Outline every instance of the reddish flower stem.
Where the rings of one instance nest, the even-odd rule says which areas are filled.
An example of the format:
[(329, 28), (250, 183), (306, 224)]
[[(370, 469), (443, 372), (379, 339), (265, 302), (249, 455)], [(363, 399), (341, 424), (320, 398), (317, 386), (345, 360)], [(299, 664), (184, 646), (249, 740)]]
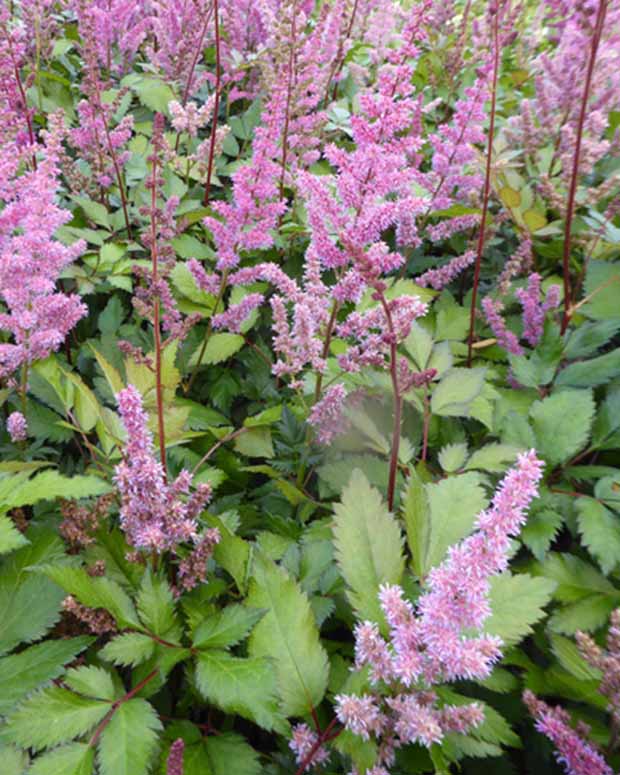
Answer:
[(296, 30), (297, 14), (297, 0), (294, 0), (292, 8), (291, 29), (291, 36), (288, 65), (288, 72), (287, 93), (285, 121), (283, 131), (282, 142), (281, 174), (279, 187), (280, 195), (280, 201), (284, 200), (284, 184), (288, 151), (288, 136), (289, 130), (293, 85), (295, 66), (295, 49), (297, 29)]
[(152, 266), (151, 272), (155, 295), (153, 324), (154, 330), (155, 360), (155, 379), (160, 457), (165, 481), (167, 477), (165, 442), (164, 413), (162, 375), (162, 346), (160, 324), (160, 301), (157, 295), (157, 285), (159, 277), (158, 270), (158, 261), (156, 215), (157, 179), (157, 153), (153, 152), (152, 177), (150, 225), (151, 252)]
[(607, 0), (599, 0), (599, 3), (594, 31), (592, 37), (590, 53), (577, 127), (575, 149), (573, 157), (573, 165), (568, 199), (564, 233), (563, 264), (564, 309), (561, 330), (562, 335), (566, 330), (571, 316), (570, 258), (572, 222), (574, 215), (576, 193), (579, 174), (579, 165), (584, 126), (596, 58), (603, 30), (607, 6)]
[(390, 374), (393, 392), (394, 415), (391, 450), (389, 468), (388, 488), (387, 493), (389, 510), (392, 511), (394, 503), (399, 451), (403, 401), (398, 381), (397, 364), (397, 345), (391, 312), (385, 296), (381, 294), (381, 304), (385, 312), (388, 330), (390, 335)]
[(482, 214), (477, 246), (470, 316), (470, 324), (468, 342), (468, 350), (467, 365), (471, 368), (472, 356), (472, 350), (474, 335), (476, 306), (482, 257), (485, 240), (486, 226), (490, 189), (492, 148), (495, 126), (497, 89), (500, 54), (499, 27), (499, 9), (496, 9), (493, 18), (493, 67), (491, 97), (490, 123), (488, 137)]
[[(199, 41), (191, 63), (187, 81), (182, 97), (182, 104), (185, 108), (189, 96), (195, 70), (199, 57), (202, 52), (203, 44), (213, 8), (212, 4), (208, 12), (205, 17)], [(181, 132), (178, 132), (175, 143), (175, 151), (178, 151), (180, 140)]]
[(27, 99), (19, 70), (18, 64), (15, 58), (9, 32), (7, 28), (2, 25), (2, 32), (7, 40), (8, 48), (12, 63), (16, 82), (20, 95), (23, 106), (24, 114), (28, 131), (29, 141), (33, 149), (32, 159), (33, 169), (37, 170), (37, 162), (35, 152), (35, 137), (31, 118), (27, 104)]
[(132, 689), (121, 698), (112, 703), (109, 711), (97, 727), (89, 741), (88, 745), (91, 749), (96, 745), (101, 735), (111, 720), (114, 714), (119, 707), (133, 698), (137, 694), (158, 674), (159, 670), (155, 668)]
[(318, 751), (324, 743), (338, 736), (342, 730), (333, 733), (334, 728), (338, 722), (337, 717), (334, 717), (324, 731), (320, 734), (308, 753), (301, 762), (294, 775), (302, 775), (311, 764)]
[(221, 93), (221, 53), (219, 19), (219, 11), (218, 0), (213, 0), (215, 35), (216, 72), (215, 75), (215, 94), (209, 150), (207, 177), (205, 185), (205, 192), (203, 200), (203, 206), (208, 206), (210, 195), (211, 183), (214, 165), (214, 158), (216, 138), (217, 122), (219, 110), (219, 105)]

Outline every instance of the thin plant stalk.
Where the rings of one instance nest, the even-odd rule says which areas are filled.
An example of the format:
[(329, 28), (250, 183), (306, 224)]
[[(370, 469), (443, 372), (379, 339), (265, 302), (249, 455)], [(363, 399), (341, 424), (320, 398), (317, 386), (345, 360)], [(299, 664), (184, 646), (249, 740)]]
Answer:
[[(203, 47), (204, 40), (212, 12), (213, 12), (213, 5), (211, 5), (208, 12), (205, 17), (198, 44), (192, 60), (186, 84), (183, 92), (181, 104), (185, 107), (187, 103), (189, 96), (196, 66)], [(181, 132), (178, 132), (175, 143), (175, 151), (178, 151), (179, 144), (180, 140)]]
[(499, 27), (499, 9), (496, 8), (493, 18), (493, 69), (492, 78), (490, 122), (487, 147), (484, 190), (483, 194), (483, 203), (480, 228), (477, 245), (470, 315), (470, 323), (468, 341), (468, 350), (467, 365), (471, 368), (475, 321), (476, 306), (482, 258), (484, 248), (486, 229), (486, 221), (489, 201), (491, 176), (492, 147), (495, 127), (497, 88), (500, 54)]
[(215, 35), (215, 94), (209, 152), (207, 176), (205, 184), (205, 191), (203, 201), (205, 208), (209, 204), (212, 174), (213, 174), (215, 149), (217, 129), (217, 122), (221, 92), (221, 44), (219, 22), (219, 11), (218, 0), (213, 0)]
[(599, 3), (594, 31), (592, 37), (588, 65), (577, 126), (575, 147), (565, 223), (563, 254), (563, 272), (564, 308), (561, 329), (562, 334), (566, 331), (571, 315), (570, 258), (572, 223), (574, 215), (577, 185), (579, 174), (579, 165), (584, 126), (594, 69), (598, 50), (603, 30), (607, 7), (607, 0), (599, 0)]
[(153, 286), (155, 291), (153, 321), (154, 331), (156, 397), (160, 456), (165, 481), (167, 477), (165, 442), (164, 410), (163, 399), (162, 372), (162, 347), (160, 321), (160, 301), (157, 295), (157, 286), (159, 277), (158, 266), (157, 234), (156, 219), (157, 175), (157, 155), (153, 154), (152, 171), (151, 210), (150, 216), (151, 220), (151, 252), (152, 266), (151, 273)]
[(288, 139), (292, 98), (294, 76), (295, 70), (295, 49), (297, 29), (296, 27), (297, 17), (297, 0), (294, 0), (292, 7), (291, 32), (288, 66), (287, 94), (285, 119), (282, 140), (281, 175), (279, 189), (281, 202), (284, 198), (284, 186), (288, 149)]
[(398, 380), (397, 346), (392, 317), (385, 295), (381, 294), (381, 304), (386, 316), (387, 327), (390, 335), (390, 374), (393, 391), (393, 401), (394, 413), (389, 471), (387, 497), (389, 511), (393, 510), (395, 494), (401, 429), (403, 400)]

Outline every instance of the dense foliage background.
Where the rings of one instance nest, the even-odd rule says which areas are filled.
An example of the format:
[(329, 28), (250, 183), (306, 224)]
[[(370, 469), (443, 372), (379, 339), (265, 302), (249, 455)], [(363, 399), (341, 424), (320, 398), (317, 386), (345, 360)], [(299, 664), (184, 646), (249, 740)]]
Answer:
[(276, 775), (314, 768), (326, 773), (568, 772), (591, 775), (620, 769), (620, 623), (609, 616), (620, 603), (620, 7), (616, 0), (315, 0), (20, 0), (0, 9), (0, 398), (4, 420), (0, 441), (0, 766), (1, 775)]

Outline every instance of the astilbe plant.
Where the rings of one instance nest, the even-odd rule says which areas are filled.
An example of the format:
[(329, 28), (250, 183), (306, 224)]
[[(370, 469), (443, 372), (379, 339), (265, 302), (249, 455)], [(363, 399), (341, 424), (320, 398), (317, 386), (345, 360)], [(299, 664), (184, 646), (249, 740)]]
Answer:
[[(355, 668), (368, 670), (370, 691), (361, 695), (340, 694), (336, 698), (336, 717), (348, 730), (366, 740), (371, 737), (379, 744), (375, 767), (362, 775), (385, 773), (394, 762), (394, 750), (409, 743), (419, 743), (428, 747), (441, 741), (447, 732), (466, 732), (482, 722), (483, 710), (477, 703), (455, 706), (441, 702), (433, 687), (453, 681), (487, 678), (501, 655), (501, 638), (483, 633), (484, 623), (490, 614), (489, 587), (492, 578), (506, 569), (511, 541), (525, 524), (528, 508), (537, 495), (543, 464), (532, 450), (519, 456), (516, 465), (499, 484), (490, 507), (478, 515), (473, 534), (449, 549), (447, 558), (430, 572), (424, 583), (423, 592), (414, 605), (407, 600), (401, 587), (390, 585), (382, 586), (379, 597), (389, 632), (387, 640), (381, 633), (377, 623), (366, 621), (355, 625)], [(294, 736), (291, 744), (300, 762), (307, 766), (312, 761), (308, 750), (321, 751), (306, 740), (308, 734), (303, 727)], [(325, 757), (321, 752), (316, 763)]]

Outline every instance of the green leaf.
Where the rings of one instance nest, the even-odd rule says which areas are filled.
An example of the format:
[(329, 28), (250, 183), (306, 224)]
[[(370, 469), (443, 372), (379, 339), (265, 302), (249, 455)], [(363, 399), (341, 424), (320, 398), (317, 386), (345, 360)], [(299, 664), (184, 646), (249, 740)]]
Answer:
[(74, 400), (74, 410), (80, 429), (87, 432), (92, 430), (99, 420), (101, 416), (99, 403), (94, 393), (83, 381), (77, 374), (71, 372), (63, 371), (65, 378), (75, 387)]
[(569, 360), (585, 357), (594, 354), (599, 348), (605, 344), (617, 333), (620, 328), (620, 321), (616, 320), (603, 320), (596, 322), (588, 322), (584, 323), (578, 328), (571, 333), (564, 349), (564, 356)]
[(584, 296), (590, 300), (580, 308), (580, 313), (594, 320), (608, 320), (620, 318), (620, 306), (618, 302), (620, 287), (620, 263), (612, 263), (602, 260), (591, 260), (588, 265), (584, 287)]
[(154, 77), (147, 77), (136, 74), (131, 74), (122, 80), (122, 85), (130, 88), (137, 94), (138, 98), (143, 105), (155, 112), (167, 114), (169, 102), (175, 99), (175, 95), (170, 86), (159, 79)]
[[(209, 365), (213, 365), (227, 360), (233, 355), (241, 349), (245, 342), (244, 337), (238, 334), (228, 333), (218, 333), (211, 335), (207, 343), (201, 363)], [(195, 352), (190, 360), (190, 366), (195, 365), (198, 360), (198, 356), (202, 347), (202, 344)]]
[(474, 452), (470, 457), (465, 467), (465, 470), (471, 470), (478, 469), (495, 473), (503, 472), (507, 467), (511, 463), (515, 461), (517, 454), (523, 449), (517, 446), (506, 444), (497, 443), (484, 446)]
[(430, 508), (424, 483), (418, 471), (412, 468), (406, 488), (402, 506), (408, 545), (412, 555), (412, 566), (416, 575), (421, 576), (428, 551), (428, 545), (430, 522)]
[(160, 637), (178, 644), (180, 640), (182, 633), (176, 614), (173, 594), (166, 580), (154, 576), (149, 570), (144, 574), (137, 601), (138, 610), (140, 618), (147, 629), (152, 633)]
[(72, 660), (92, 642), (92, 638), (82, 636), (65, 640), (51, 640), (31, 646), (16, 654), (0, 659), (0, 715), (7, 715), (11, 708), (32, 691), (48, 681), (58, 677), (64, 672), (64, 665)]
[(448, 548), (469, 534), (474, 526), (475, 518), (487, 505), (487, 499), (484, 491), (479, 482), (478, 474), (471, 472), (445, 479), (439, 482), (425, 485), (429, 508), (429, 517), (427, 546), (420, 569), (421, 575), (426, 575), (430, 569), (441, 563), (447, 552)]
[(604, 401), (599, 407), (593, 424), (592, 435), (592, 447), (596, 449), (612, 449), (620, 447), (620, 385), (616, 384), (609, 387)]
[(271, 430), (269, 427), (255, 427), (235, 438), (235, 449), (242, 454), (251, 457), (258, 457), (273, 458), (275, 453), (273, 448)]
[(84, 665), (69, 670), (63, 679), (63, 683), (75, 692), (90, 698), (112, 701), (116, 698), (116, 692), (113, 677), (108, 671), (101, 667), (93, 665)]
[(565, 669), (575, 677), (580, 680), (593, 680), (600, 682), (602, 676), (601, 671), (588, 664), (582, 656), (574, 641), (559, 635), (551, 634), (550, 639), (551, 649), (561, 665)]
[(529, 515), (527, 522), (521, 532), (520, 537), (524, 544), (531, 550), (535, 557), (539, 560), (543, 559), (562, 524), (563, 520), (562, 515), (550, 509), (544, 509)]
[(556, 582), (557, 586), (554, 593), (556, 599), (565, 602), (572, 602), (599, 593), (605, 595), (614, 594), (616, 590), (610, 582), (592, 565), (571, 554), (553, 552), (548, 554), (544, 561), (534, 568), (535, 572)]
[(233, 732), (226, 732), (217, 736), (211, 735), (204, 740), (204, 744), (213, 775), (260, 775), (263, 771), (257, 753), (242, 736)]
[(37, 474), (33, 478), (16, 485), (10, 494), (4, 495), (0, 505), (6, 509), (10, 509), (27, 505), (32, 505), (42, 500), (52, 500), (59, 497), (66, 499), (75, 499), (98, 496), (110, 491), (111, 487), (106, 481), (96, 476), (79, 476), (67, 477), (54, 470), (48, 470)]
[(348, 597), (359, 618), (379, 622), (383, 619), (378, 599), (379, 587), (383, 584), (399, 584), (404, 568), (401, 531), (397, 522), (388, 510), (377, 490), (371, 487), (361, 470), (355, 469), (352, 474), (348, 485), (343, 492), (341, 503), (334, 506), (334, 542), (337, 562), (347, 586)]
[(82, 568), (62, 566), (47, 566), (41, 569), (45, 575), (83, 604), (92, 608), (104, 608), (113, 616), (121, 627), (130, 627), (140, 629), (141, 625), (131, 599), (118, 583), (106, 577), (92, 577)]
[(586, 497), (576, 499), (575, 507), (577, 512), (578, 524), (583, 543), (590, 553), (598, 562), (604, 574), (608, 575), (616, 566), (620, 560), (620, 518), (594, 498)]
[(463, 467), (467, 459), (468, 453), (467, 443), (461, 442), (459, 443), (449, 444), (443, 447), (438, 454), (438, 460), (443, 470), (448, 473), (453, 473)]
[(116, 368), (110, 364), (108, 360), (99, 352), (96, 347), (92, 346), (91, 349), (103, 374), (107, 381), (113, 395), (116, 396), (125, 387), (122, 377)]
[(4, 731), (11, 741), (23, 747), (37, 750), (73, 740), (77, 736), (84, 735), (103, 719), (110, 708), (109, 703), (82, 697), (59, 687), (52, 687), (33, 694), (17, 708), (9, 718)]
[(63, 552), (63, 545), (54, 531), (31, 529), (26, 533), (31, 543), (15, 551), (0, 565), (0, 654), (5, 653), (21, 642), (27, 643), (39, 638), (58, 620), (61, 604), (65, 595), (60, 588), (46, 578), (27, 572), (26, 569), (33, 569), (38, 565), (58, 558)]
[(247, 602), (248, 606), (267, 611), (253, 631), (248, 642), (248, 653), (254, 657), (269, 657), (273, 659), (273, 668), (276, 672), (283, 716), (304, 716), (319, 705), (326, 690), (329, 670), (326, 652), (321, 644), (317, 627), (307, 598), (295, 580), (290, 577), (285, 570), (263, 556), (256, 555)]
[(555, 382), (555, 385), (581, 388), (598, 386), (609, 382), (620, 374), (620, 348), (604, 355), (581, 362), (571, 364), (561, 371)]
[(74, 743), (56, 749), (37, 758), (33, 763), (28, 771), (28, 775), (75, 775), (92, 775), (95, 751), (85, 743)]
[(99, 330), (104, 334), (116, 334), (124, 318), (125, 312), (121, 301), (118, 296), (111, 296), (102, 312), (99, 314), (98, 321)]
[(158, 746), (158, 734), (162, 727), (160, 720), (150, 703), (140, 698), (134, 698), (121, 704), (114, 713), (110, 721), (101, 735), (98, 746), (97, 759), (101, 775), (146, 775), (156, 754)]
[(110, 218), (106, 207), (99, 203), (85, 197), (75, 196), (76, 195), (69, 197), (77, 204), (78, 204), (88, 218), (92, 221), (107, 228), (110, 228)]
[(0, 555), (8, 553), (27, 544), (27, 540), (17, 529), (11, 519), (5, 516), (0, 516)]
[(198, 648), (227, 648), (237, 644), (247, 637), (255, 625), (263, 616), (265, 612), (259, 609), (253, 609), (237, 604), (227, 606), (227, 607), (206, 618), (196, 629), (193, 640), (194, 646)]
[(536, 448), (549, 464), (556, 465), (565, 462), (578, 452), (583, 449), (589, 438), (595, 407), (592, 392), (588, 390), (562, 390), (534, 403), (531, 408), (530, 415), (537, 442)]
[(487, 634), (500, 636), (505, 646), (515, 645), (532, 632), (532, 626), (545, 616), (543, 608), (550, 602), (556, 585), (553, 581), (540, 577), (535, 578), (527, 574), (512, 575), (504, 572), (491, 580), (490, 599), (492, 614), (482, 627)]
[(228, 713), (237, 713), (268, 730), (280, 727), (282, 722), (278, 709), (276, 678), (274, 667), (266, 658), (244, 658), (234, 657), (224, 651), (200, 651), (196, 668), (196, 683), (202, 695)]
[(593, 631), (607, 624), (611, 613), (618, 605), (620, 601), (620, 593), (614, 596), (600, 595), (592, 595), (562, 608), (558, 610), (550, 617), (548, 625), (553, 632), (569, 635), (574, 635), (578, 630), (585, 631)]
[(456, 367), (448, 370), (434, 389), (431, 399), (431, 409), (433, 414), (444, 416), (469, 416), (471, 404), (481, 393), (484, 383), (484, 379), (486, 372), (486, 368), (475, 368), (469, 369)]
[[(3, 766), (3, 775), (23, 775), (26, 769), (28, 761), (28, 756), (26, 752), (17, 749), (11, 746), (6, 747), (0, 743), (0, 761)], [(49, 775), (43, 773), (39, 775)]]
[(100, 657), (105, 660), (121, 666), (136, 666), (146, 661), (153, 655), (155, 644), (154, 640), (147, 635), (139, 633), (126, 633), (117, 636), (107, 643), (99, 653)]

